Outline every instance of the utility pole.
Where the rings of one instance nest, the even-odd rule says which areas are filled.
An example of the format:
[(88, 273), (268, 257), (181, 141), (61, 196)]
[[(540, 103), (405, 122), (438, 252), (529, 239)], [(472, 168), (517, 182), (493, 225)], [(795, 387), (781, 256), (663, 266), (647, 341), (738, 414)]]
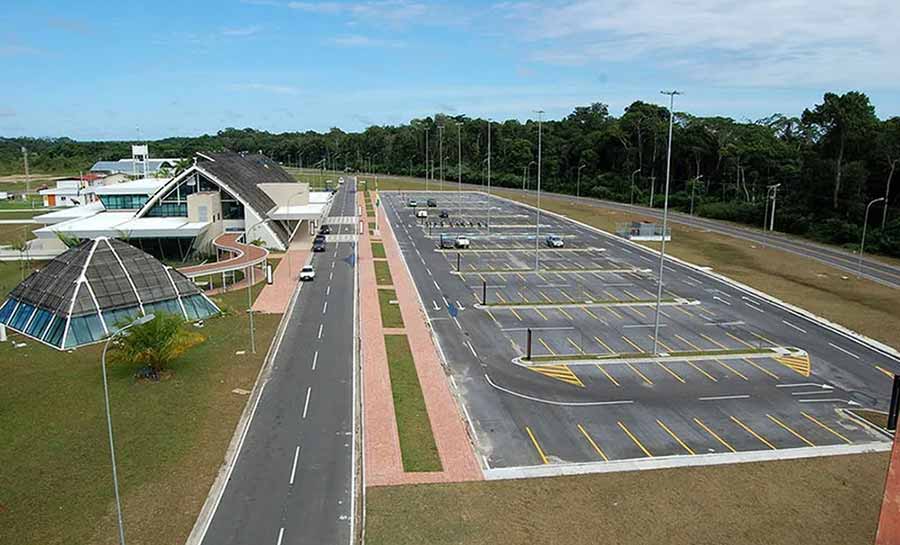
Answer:
[(26, 147), (22, 145), (21, 150), (23, 155), (25, 175), (26, 179), (26, 195), (31, 192), (30, 179), (30, 175), (28, 159), (28, 151)]
[(544, 112), (542, 109), (534, 112), (538, 114), (538, 125), (539, 129), (538, 140), (537, 180), (537, 202), (536, 225), (535, 250), (535, 272), (539, 272), (540, 218), (540, 214), (541, 210), (540, 205), (541, 175), (542, 149), (542, 116)]
[(492, 221), (491, 220), (492, 205), (491, 200), (491, 125), (492, 121), (489, 117), (488, 122), (488, 138), (487, 143), (488, 147), (487, 168), (487, 178), (488, 200), (488, 234), (490, 234)]
[[(776, 206), (777, 190), (781, 184), (773, 184), (775, 185), (768, 186), (767, 197), (770, 190), (772, 194), (771, 199), (772, 200), (770, 221), (769, 222), (769, 231), (774, 231), (775, 204)], [(768, 201), (767, 203), (767, 209), (768, 207)]]
[(666, 237), (668, 213), (668, 206), (671, 166), (672, 136), (673, 131), (674, 111), (674, 96), (681, 94), (677, 91), (662, 91), (661, 93), (669, 96), (670, 100), (670, 115), (668, 133), (668, 143), (666, 173), (665, 193), (664, 204), (661, 247), (658, 280), (656, 308), (653, 341), (653, 355), (658, 354), (658, 337), (660, 322), (661, 299), (663, 287), (663, 279), (665, 256)]
[(866, 235), (866, 231), (870, 207), (874, 204), (885, 200), (885, 197), (880, 197), (869, 202), (865, 211), (863, 228), (858, 258), (858, 263), (857, 278), (861, 278), (862, 272), (862, 264)]
[(461, 183), (462, 179), (461, 160), (461, 122), (456, 122), (458, 137), (458, 205), (459, 209), (458, 212), (461, 216), (462, 208), (462, 196)]
[(576, 198), (580, 198), (580, 181), (581, 173), (582, 169), (586, 167), (586, 165), (585, 164), (581, 164), (578, 169), (577, 174)]
[(699, 174), (692, 180), (691, 191), (690, 216), (694, 216), (694, 198), (696, 184), (703, 176)]
[(425, 165), (426, 187), (427, 192), (429, 188), (429, 160), (428, 147), (428, 143), (429, 137), (428, 139), (429, 128), (425, 127)]
[(630, 200), (630, 204), (633, 205), (634, 203), (634, 191), (635, 189), (634, 176), (641, 171), (641, 168), (637, 169), (631, 173), (631, 185)]
[(649, 204), (650, 208), (653, 208), (654, 197), (655, 187), (655, 176), (651, 176), (650, 178), (651, 182), (650, 202)]
[(443, 169), (444, 159), (442, 148), (443, 131), (444, 127), (443, 125), (438, 125), (439, 135), (439, 144), (440, 164), (439, 168), (440, 184), (440, 190), (443, 191), (444, 171)]

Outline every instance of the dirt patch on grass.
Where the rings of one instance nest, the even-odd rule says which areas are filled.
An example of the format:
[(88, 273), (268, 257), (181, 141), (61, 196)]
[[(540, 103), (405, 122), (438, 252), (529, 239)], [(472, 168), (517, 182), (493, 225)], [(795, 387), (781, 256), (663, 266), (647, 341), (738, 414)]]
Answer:
[(462, 545), (492, 543), (532, 545), (536, 543), (575, 545), (616, 544), (768, 544), (819, 545), (824, 543), (870, 545), (874, 538), (889, 453), (881, 453), (788, 461), (522, 480), (371, 488), (367, 495), (367, 544), (376, 545), (433, 544)]

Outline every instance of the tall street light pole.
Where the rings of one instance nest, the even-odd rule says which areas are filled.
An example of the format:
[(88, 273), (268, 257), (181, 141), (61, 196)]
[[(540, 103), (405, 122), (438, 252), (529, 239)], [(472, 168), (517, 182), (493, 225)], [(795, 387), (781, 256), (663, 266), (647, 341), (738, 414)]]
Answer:
[(541, 207), (540, 202), (541, 180), (542, 145), (542, 120), (543, 110), (537, 110), (538, 118), (538, 126), (539, 130), (538, 135), (537, 179), (537, 201), (536, 224), (535, 249), (535, 272), (539, 271), (540, 219)]
[(461, 185), (462, 179), (461, 146), (461, 129), (462, 123), (457, 121), (456, 126), (457, 126), (458, 144), (458, 190), (457, 194), (458, 200), (458, 213), (461, 217), (462, 213), (462, 192)]
[(491, 216), (492, 209), (491, 196), (491, 127), (492, 121), (489, 117), (488, 121), (487, 144), (488, 148), (487, 165), (487, 180), (488, 202), (488, 234), (490, 234), (492, 221)]
[(658, 279), (656, 308), (653, 341), (653, 354), (658, 354), (658, 337), (660, 322), (661, 299), (663, 287), (663, 280), (668, 212), (668, 205), (670, 181), (672, 142), (674, 115), (674, 96), (681, 94), (677, 91), (661, 91), (661, 93), (669, 96), (670, 100), (670, 115), (668, 131), (668, 142), (664, 204), (661, 246)]
[(125, 545), (124, 525), (120, 497), (112, 426), (106, 365), (106, 356), (110, 342), (130, 328), (153, 320), (156, 316), (151, 313), (138, 318), (109, 336), (106, 341), (101, 356), (102, 376), (103, 380), (105, 405), (112, 470), (118, 524), (119, 540), (120, 545)]
[(699, 174), (692, 180), (691, 189), (690, 215), (693, 216), (694, 214), (694, 200), (696, 183), (701, 179), (702, 179), (703, 175)]
[(440, 184), (440, 191), (443, 191), (444, 171), (444, 158), (442, 149), (443, 132), (444, 128), (443, 124), (438, 126), (439, 132), (439, 146), (440, 164), (439, 168)]
[(582, 169), (586, 167), (586, 165), (585, 164), (581, 164), (578, 168), (577, 175), (576, 194), (576, 198), (580, 198), (580, 181), (581, 173)]
[(630, 204), (634, 205), (634, 193), (635, 187), (634, 178), (635, 174), (641, 172), (641, 168), (637, 169), (631, 173), (631, 185), (630, 200)]
[(869, 202), (866, 207), (862, 234), (858, 258), (857, 278), (861, 278), (862, 274), (862, 264), (866, 234), (869, 212), (872, 205), (885, 200), (885, 197), (880, 197)]
[(772, 194), (771, 198), (772, 202), (769, 225), (769, 231), (774, 231), (774, 226), (775, 208), (777, 196), (777, 190), (781, 184), (779, 183), (768, 187)]
[(426, 192), (429, 188), (429, 152), (428, 148), (429, 138), (429, 128), (425, 128), (425, 170)]

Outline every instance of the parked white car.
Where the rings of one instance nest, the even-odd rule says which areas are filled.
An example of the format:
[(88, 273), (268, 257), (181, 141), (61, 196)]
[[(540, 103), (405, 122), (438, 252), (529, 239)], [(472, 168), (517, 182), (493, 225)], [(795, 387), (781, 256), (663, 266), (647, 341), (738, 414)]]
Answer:
[(464, 249), (468, 249), (470, 246), (470, 241), (468, 237), (462, 236), (458, 236), (455, 241), (456, 248)]
[(314, 269), (311, 265), (307, 265), (302, 268), (299, 274), (299, 279), (302, 281), (310, 281), (314, 280), (316, 274)]

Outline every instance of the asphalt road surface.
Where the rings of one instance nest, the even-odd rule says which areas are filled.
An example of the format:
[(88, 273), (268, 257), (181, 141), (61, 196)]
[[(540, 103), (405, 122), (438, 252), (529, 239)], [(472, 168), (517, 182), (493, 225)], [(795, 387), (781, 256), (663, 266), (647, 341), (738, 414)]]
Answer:
[[(293, 309), (274, 363), (232, 473), (203, 540), (208, 545), (241, 544), (337, 544), (350, 542), (352, 523), (353, 423), (354, 295), (356, 244), (350, 234), (355, 232), (355, 189), (351, 179), (335, 196), (328, 223), (346, 221), (332, 226), (330, 241), (325, 252), (314, 254), (313, 265), (317, 272), (316, 280), (305, 284)], [(296, 263), (294, 269), (295, 276), (302, 264)]]
[[(382, 193), (382, 200), (475, 433), (477, 449), (486, 467), (495, 468), (549, 464), (881, 442), (888, 440), (837, 410), (860, 406), (886, 410), (893, 373), (900, 372), (900, 362), (891, 355), (694, 268), (666, 261), (659, 350), (670, 357), (653, 358), (653, 333), (658, 255), (626, 241), (557, 217), (542, 214), (540, 237), (536, 238), (534, 209), (476, 193)], [(441, 234), (453, 238), (461, 233), (472, 238), (470, 250), (438, 249)], [(427, 198), (438, 199), (427, 220), (417, 219), (405, 199), (415, 196), (421, 210)], [(544, 237), (551, 232), (566, 241), (563, 249), (547, 248)], [(528, 351), (528, 328), (532, 334), (532, 362), (520, 360)], [(608, 362), (584, 361), (586, 355), (607, 357)], [(450, 217), (440, 220), (437, 211), (444, 209)], [(540, 268), (535, 270), (536, 244)], [(539, 360), (549, 357), (566, 363)]]

